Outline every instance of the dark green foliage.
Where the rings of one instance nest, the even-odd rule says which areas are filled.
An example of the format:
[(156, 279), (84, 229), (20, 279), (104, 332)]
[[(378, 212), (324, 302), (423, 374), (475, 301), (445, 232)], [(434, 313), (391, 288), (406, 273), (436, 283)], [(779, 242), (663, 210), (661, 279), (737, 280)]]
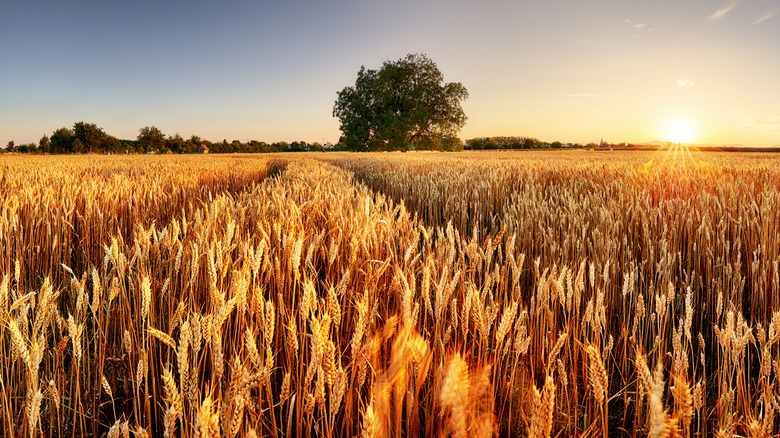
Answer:
[(186, 151), (186, 144), (184, 139), (177, 133), (175, 136), (171, 137), (169, 136), (165, 141), (165, 149), (166, 149), (174, 153), (182, 153)]
[(86, 123), (82, 121), (74, 124), (73, 132), (73, 139), (70, 149), (63, 152), (94, 153), (117, 152), (120, 148), (120, 141), (114, 137), (107, 134), (95, 124), (91, 123)]
[(495, 149), (529, 149), (543, 147), (543, 145), (538, 139), (529, 137), (483, 137), (466, 140), (466, 144), (467, 148), (472, 150)]
[(166, 139), (161, 130), (154, 126), (147, 126), (139, 130), (139, 134), (137, 138), (138, 144), (142, 151), (146, 152), (155, 151), (159, 151), (165, 144)]
[(54, 132), (50, 140), (51, 152), (59, 154), (64, 153), (69, 153), (73, 152), (74, 135), (73, 131), (67, 128), (63, 127)]
[(442, 74), (434, 62), (422, 54), (409, 54), (405, 58), (392, 62), (386, 61), (380, 70), (371, 70), (361, 66), (354, 86), (345, 88), (339, 92), (332, 114), (340, 120), (343, 134), (341, 141), (347, 149), (362, 151), (373, 150), (408, 150), (413, 147), (418, 149), (437, 148), (442, 144), (452, 147), (455, 138), (467, 119), (461, 107), (461, 101), (469, 97), (466, 88), (460, 83), (444, 83)]
[(51, 145), (50, 140), (48, 136), (44, 135), (39, 141), (38, 146), (38, 152), (43, 153), (49, 153), (51, 148)]
[[(44, 135), (37, 145), (33, 143), (18, 145), (13, 141), (9, 141), (6, 148), (0, 148), (0, 152), (60, 154), (81, 153), (196, 153), (201, 144), (207, 146), (211, 153), (260, 153), (331, 150), (318, 143), (309, 143), (305, 141), (297, 141), (290, 143), (283, 141), (271, 143), (254, 140), (246, 141), (234, 140), (230, 143), (225, 140), (215, 143), (195, 135), (185, 140), (179, 133), (168, 137), (156, 126), (148, 126), (140, 129), (136, 140), (118, 139), (106, 133), (94, 123), (76, 122), (72, 129), (63, 127), (55, 131), (51, 137)], [(447, 143), (445, 139), (441, 142), (444, 148), (458, 148)]]

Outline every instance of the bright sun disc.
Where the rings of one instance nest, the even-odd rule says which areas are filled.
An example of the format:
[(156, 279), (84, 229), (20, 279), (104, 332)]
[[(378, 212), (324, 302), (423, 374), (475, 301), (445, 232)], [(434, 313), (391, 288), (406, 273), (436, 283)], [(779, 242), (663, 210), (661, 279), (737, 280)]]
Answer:
[(693, 138), (693, 131), (687, 123), (680, 121), (676, 121), (668, 125), (666, 132), (666, 140), (675, 143), (690, 143)]

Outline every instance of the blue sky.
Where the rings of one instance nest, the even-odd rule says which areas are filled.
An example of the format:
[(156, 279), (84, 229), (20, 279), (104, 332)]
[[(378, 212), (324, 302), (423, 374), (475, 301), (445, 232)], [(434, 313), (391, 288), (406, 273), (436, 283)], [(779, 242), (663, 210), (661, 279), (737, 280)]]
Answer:
[(118, 138), (135, 138), (141, 126), (156, 125), (166, 134), (197, 135), (211, 140), (338, 141), (339, 128), (331, 113), (337, 91), (353, 83), (361, 64), (373, 69), (409, 53), (426, 53), (441, 68), (446, 81), (461, 81), (471, 93), (463, 107), (469, 119), (460, 136), (527, 135), (550, 141), (649, 141), (681, 136), (698, 143), (738, 143), (761, 146), (780, 144), (780, 0), (655, 2), (555, 0), (543, 2), (471, 1), (344, 1), (324, 2), (204, 1), (11, 0), (0, 3), (0, 144), (36, 142), (43, 135), (78, 121), (94, 123)]

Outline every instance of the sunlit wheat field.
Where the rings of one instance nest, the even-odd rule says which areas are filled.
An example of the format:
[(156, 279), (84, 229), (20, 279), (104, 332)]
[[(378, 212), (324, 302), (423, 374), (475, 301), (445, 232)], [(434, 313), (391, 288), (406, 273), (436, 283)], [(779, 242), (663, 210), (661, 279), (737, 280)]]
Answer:
[(64, 436), (152, 437), (467, 436), (564, 437), (777, 436), (780, 395), (780, 163), (775, 155), (703, 152), (677, 148), (652, 152), (573, 151), (173, 156), (1, 156), (0, 170), (0, 432), (7, 437)]

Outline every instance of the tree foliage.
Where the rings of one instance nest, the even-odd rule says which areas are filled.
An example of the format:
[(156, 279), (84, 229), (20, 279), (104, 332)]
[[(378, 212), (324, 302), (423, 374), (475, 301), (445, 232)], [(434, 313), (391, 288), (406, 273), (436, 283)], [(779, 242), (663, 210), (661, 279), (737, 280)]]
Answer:
[(546, 144), (535, 138), (529, 137), (508, 137), (501, 136), (497, 137), (482, 137), (470, 139), (466, 141), (466, 146), (472, 150), (495, 149), (529, 149), (533, 148), (546, 147)]
[(120, 139), (105, 133), (103, 129), (92, 123), (78, 122), (71, 128), (63, 127), (53, 132), (51, 136), (44, 135), (38, 143), (16, 144), (13, 140), (9, 141), (6, 148), (0, 147), (0, 152), (58, 154), (85, 153), (142, 153), (146, 152), (161, 153), (196, 153), (199, 146), (204, 145), (210, 149), (210, 153), (259, 153), (340, 150), (338, 146), (309, 143), (305, 141), (295, 141), (291, 143), (280, 141), (269, 143), (257, 140), (241, 141), (237, 140), (216, 142), (212, 142), (195, 135), (185, 139), (178, 133), (172, 136), (165, 135), (160, 129), (154, 126), (147, 126), (140, 129), (137, 139)]
[(51, 146), (50, 140), (48, 136), (44, 134), (39, 141), (38, 146), (38, 148), (41, 153), (49, 153), (50, 151), (50, 144)]
[(82, 121), (74, 124), (73, 130), (75, 139), (74, 144), (74, 148), (76, 152), (83, 152), (94, 151), (100, 148), (101, 140), (106, 136), (105, 132), (94, 123), (87, 123)]
[(87, 123), (82, 121), (74, 124), (73, 131), (73, 139), (71, 152), (116, 152), (120, 146), (120, 142), (114, 137), (105, 133), (102, 128), (93, 123)]
[(53, 133), (50, 140), (51, 152), (59, 154), (64, 153), (69, 153), (73, 152), (74, 134), (72, 130), (65, 127), (63, 127)]
[(153, 151), (161, 149), (165, 144), (166, 138), (160, 129), (154, 126), (148, 126), (140, 129), (137, 139), (140, 146), (144, 151)]
[(378, 71), (361, 67), (354, 86), (345, 88), (339, 92), (332, 114), (341, 121), (342, 141), (349, 150), (408, 150), (413, 146), (419, 148), (453, 148), (457, 134), (467, 120), (460, 103), (469, 96), (466, 88), (460, 83), (444, 83), (442, 74), (435, 63), (424, 54), (409, 54), (403, 59), (385, 62)]

